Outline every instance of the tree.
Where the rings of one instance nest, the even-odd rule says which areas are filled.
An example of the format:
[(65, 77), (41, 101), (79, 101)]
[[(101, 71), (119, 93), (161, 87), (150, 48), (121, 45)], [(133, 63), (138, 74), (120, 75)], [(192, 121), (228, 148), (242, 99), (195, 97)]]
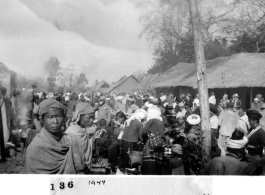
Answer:
[(76, 83), (77, 89), (81, 92), (85, 92), (86, 88), (86, 86), (88, 83), (89, 82), (88, 79), (87, 79), (85, 74), (83, 73), (82, 73), (78, 76), (80, 77), (77, 77)]
[[(185, 62), (189, 63), (194, 62), (195, 57), (194, 44), (193, 40), (191, 20), (188, 5), (186, 0), (147, 0), (143, 1), (139, 0), (134, 0), (134, 2), (138, 8), (142, 9), (143, 11), (140, 17), (140, 22), (142, 26), (142, 31), (139, 38), (145, 37), (153, 51), (153, 56), (154, 64), (148, 71), (148, 73), (155, 74), (153, 73), (163, 72), (180, 62)], [(226, 16), (234, 9), (235, 5), (234, 3), (224, 6), (220, 3), (213, 3), (209, 0), (203, 0), (200, 7), (201, 12), (204, 13), (201, 22), (203, 42), (204, 46), (210, 41), (209, 48), (215, 44), (212, 40), (214, 40), (213, 35), (218, 32), (218, 30), (222, 29), (220, 25), (216, 32), (212, 30), (212, 27), (224, 22), (227, 20)], [(232, 55), (226, 45), (217, 44), (223, 51), (221, 56)], [(213, 53), (209, 50), (205, 50), (206, 56), (206, 60), (208, 56), (212, 59), (220, 56), (218, 52)], [(224, 11), (217, 15), (215, 13), (218, 8), (222, 8)], [(206, 53), (210, 51), (210, 55)]]
[(51, 56), (47, 62), (45, 63), (44, 68), (45, 73), (49, 74), (47, 79), (48, 85), (47, 90), (50, 92), (54, 92), (54, 90), (56, 78), (60, 69), (60, 63), (58, 59), (56, 57), (52, 56)]
[(198, 6), (198, 1), (196, 0), (189, 0), (189, 8), (190, 10), (193, 29), (194, 41), (194, 46), (196, 59), (197, 77), (199, 95), (200, 105), (201, 120), (202, 136), (202, 148), (203, 152), (205, 155), (203, 156), (208, 162), (211, 158), (210, 154), (211, 148), (211, 138), (210, 119), (210, 115), (208, 97), (208, 92), (206, 74), (206, 64), (204, 54), (204, 50), (202, 32), (202, 27), (200, 22), (201, 18)]

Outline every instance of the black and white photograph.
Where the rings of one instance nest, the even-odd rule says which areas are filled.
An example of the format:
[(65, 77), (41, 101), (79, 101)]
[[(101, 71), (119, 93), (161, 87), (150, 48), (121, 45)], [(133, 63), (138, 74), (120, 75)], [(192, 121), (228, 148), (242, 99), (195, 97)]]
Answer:
[[(50, 176), (52, 181), (58, 181), (51, 175), (58, 175), (60, 183), (51, 183), (47, 188), (54, 194), (60, 194), (57, 190), (74, 188), (82, 182), (95, 188), (106, 185), (113, 187), (116, 178), (119, 183), (130, 182), (128, 191), (132, 194), (135, 186), (135, 195), (145, 190), (145, 194), (159, 194), (166, 188), (173, 194), (173, 179), (180, 186), (196, 186), (202, 178), (198, 191), (188, 187), (182, 194), (212, 194), (214, 176), (244, 176), (242, 178), (254, 178), (265, 174), (265, 0), (0, 0), (0, 178), (14, 174), (23, 175), (32, 175), (32, 180), (37, 175)], [(149, 191), (148, 185), (157, 188), (161, 191)], [(159, 184), (159, 178), (166, 178), (161, 180), (161, 188)]]

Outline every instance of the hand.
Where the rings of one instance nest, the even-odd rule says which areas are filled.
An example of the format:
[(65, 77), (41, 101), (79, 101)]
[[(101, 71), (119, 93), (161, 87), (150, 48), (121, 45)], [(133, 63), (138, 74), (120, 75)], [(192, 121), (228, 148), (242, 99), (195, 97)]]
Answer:
[(101, 130), (97, 130), (94, 134), (93, 137), (96, 139), (102, 138), (100, 136)]

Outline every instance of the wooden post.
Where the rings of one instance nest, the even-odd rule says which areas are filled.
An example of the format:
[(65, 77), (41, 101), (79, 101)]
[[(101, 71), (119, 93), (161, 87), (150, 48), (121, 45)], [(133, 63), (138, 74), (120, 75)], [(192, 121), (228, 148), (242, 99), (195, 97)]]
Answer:
[(197, 70), (197, 76), (198, 88), (200, 104), (201, 121), (202, 133), (202, 147), (205, 159), (210, 160), (211, 144), (210, 114), (209, 109), (208, 90), (207, 86), (206, 73), (206, 65), (204, 53), (203, 41), (200, 20), (200, 16), (198, 6), (198, 1), (196, 0), (189, 0), (189, 6), (192, 24), (194, 40), (195, 57)]

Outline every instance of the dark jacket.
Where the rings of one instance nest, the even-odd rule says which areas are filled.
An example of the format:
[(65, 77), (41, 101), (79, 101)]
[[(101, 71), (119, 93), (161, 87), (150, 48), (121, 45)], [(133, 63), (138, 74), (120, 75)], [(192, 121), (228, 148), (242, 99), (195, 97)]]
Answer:
[(143, 131), (143, 127), (142, 123), (141, 123), (137, 120), (136, 119), (131, 121), (129, 126), (125, 127), (123, 137), (122, 135), (122, 140), (129, 142), (139, 142), (137, 141), (142, 140), (142, 137), (141, 136)]

